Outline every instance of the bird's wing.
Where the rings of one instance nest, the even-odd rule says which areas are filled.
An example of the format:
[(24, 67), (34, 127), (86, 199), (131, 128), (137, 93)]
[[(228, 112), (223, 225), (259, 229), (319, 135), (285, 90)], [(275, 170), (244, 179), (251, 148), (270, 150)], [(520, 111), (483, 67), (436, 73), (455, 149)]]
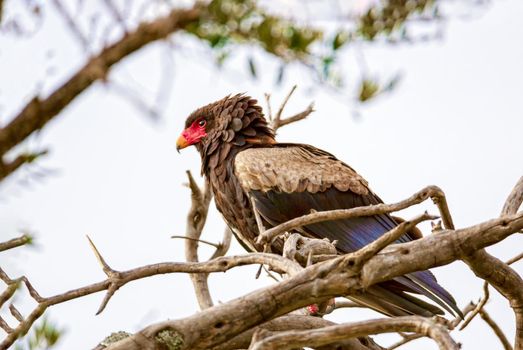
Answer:
[[(328, 153), (308, 145), (288, 144), (277, 144), (270, 147), (250, 148), (237, 154), (234, 164), (234, 171), (245, 193), (254, 198), (255, 208), (268, 223), (274, 226), (300, 216), (308, 214), (312, 211), (324, 211), (338, 209), (345, 209), (383, 203), (369, 188), (366, 181), (350, 167)], [(374, 290), (374, 308), (386, 314), (398, 314), (397, 307), (406, 309), (406, 314), (411, 313), (420, 314), (419, 310), (409, 305), (413, 303), (413, 299), (419, 301), (404, 292), (423, 294), (451, 312), (455, 311), (459, 312), (451, 295), (439, 285), (433, 275), (427, 270), (396, 278), (388, 283), (387, 289), (392, 289), (396, 300), (392, 300), (390, 293), (379, 288)], [(353, 252), (370, 243), (397, 225), (389, 214), (378, 215), (317, 223), (305, 226), (303, 230), (312, 237), (338, 240), (337, 249), (343, 253)], [(375, 303), (386, 294), (390, 294), (387, 299), (395, 308)], [(397, 242), (407, 242), (414, 238), (407, 234), (400, 238)], [(420, 308), (428, 309), (424, 303)], [(405, 305), (398, 304), (400, 299)], [(435, 313), (433, 307), (429, 313)]]

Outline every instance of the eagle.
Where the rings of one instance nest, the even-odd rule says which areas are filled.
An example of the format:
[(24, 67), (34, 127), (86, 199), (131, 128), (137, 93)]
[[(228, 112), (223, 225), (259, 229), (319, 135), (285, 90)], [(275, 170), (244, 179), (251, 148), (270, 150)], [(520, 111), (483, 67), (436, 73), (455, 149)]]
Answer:
[[(345, 209), (382, 203), (381, 199), (369, 188), (367, 181), (348, 165), (329, 153), (307, 144), (280, 143), (275, 140), (275, 133), (268, 123), (256, 100), (244, 94), (236, 94), (222, 99), (197, 109), (186, 118), (185, 128), (177, 140), (176, 146), (178, 151), (194, 144), (201, 157), (201, 171), (212, 190), (217, 208), (242, 246), (249, 251), (263, 251), (264, 247), (257, 243), (259, 228), (257, 221), (261, 218), (264, 228), (271, 228), (294, 218), (316, 211)], [(444, 313), (442, 308), (455, 315), (461, 314), (452, 295), (438, 284), (431, 271), (418, 271), (371, 286), (361, 293), (349, 297), (356, 302), (389, 316), (421, 315), (430, 316)], [(299, 232), (309, 237), (337, 241), (336, 247), (340, 255), (353, 252), (363, 247), (398, 225), (398, 220), (387, 214), (322, 222), (304, 226)], [(408, 242), (418, 238), (416, 233), (411, 231), (399, 238), (396, 242)], [(282, 246), (281, 242), (273, 244), (272, 251), (281, 254)], [(417, 298), (415, 294), (425, 296), (441, 307)]]

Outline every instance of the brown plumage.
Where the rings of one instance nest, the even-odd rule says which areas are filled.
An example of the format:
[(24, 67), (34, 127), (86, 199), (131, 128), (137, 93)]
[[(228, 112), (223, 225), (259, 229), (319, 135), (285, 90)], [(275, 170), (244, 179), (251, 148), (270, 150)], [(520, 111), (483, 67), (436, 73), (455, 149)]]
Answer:
[[(264, 248), (256, 244), (258, 230), (254, 210), (260, 215), (266, 228), (272, 227), (296, 217), (307, 214), (312, 210), (321, 211), (377, 204), (382, 202), (369, 188), (367, 182), (349, 166), (328, 153), (309, 145), (276, 143), (274, 133), (268, 125), (256, 100), (240, 94), (224, 98), (194, 111), (187, 119), (184, 131), (176, 143), (179, 149), (195, 144), (202, 158), (202, 172), (212, 189), (217, 207), (241, 244), (250, 251), (260, 251)], [(350, 298), (389, 316), (416, 314), (428, 316), (442, 312), (439, 308), (414, 297), (408, 293), (423, 294), (450, 312), (460, 313), (451, 295), (439, 286), (430, 271), (421, 271), (373, 286), (361, 294)], [(352, 252), (366, 245), (397, 225), (391, 216), (383, 214), (373, 216), (325, 222), (302, 227), (302, 233), (312, 237), (338, 240), (337, 247), (340, 253)], [(397, 241), (404, 242), (418, 238), (412, 233), (408, 233)], [(281, 252), (281, 242), (277, 241), (272, 247), (274, 252)]]

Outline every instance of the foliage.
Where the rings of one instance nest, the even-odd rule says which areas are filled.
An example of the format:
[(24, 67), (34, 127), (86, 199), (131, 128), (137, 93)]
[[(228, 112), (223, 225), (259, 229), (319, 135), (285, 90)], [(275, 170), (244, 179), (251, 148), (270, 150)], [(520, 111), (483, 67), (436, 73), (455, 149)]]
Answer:
[(42, 321), (38, 324), (33, 327), (29, 335), (25, 337), (21, 340), (16, 343), (15, 348), (17, 350), (39, 350), (50, 349), (55, 346), (62, 336), (64, 335), (65, 331), (59, 328), (45, 317), (44, 317)]
[(380, 4), (369, 9), (359, 20), (357, 32), (360, 36), (367, 40), (373, 40), (382, 35), (390, 35), (396, 32), (406, 33), (404, 29), (407, 19), (417, 14), (424, 14), (429, 16), (429, 19), (434, 20), (438, 18), (438, 9), (436, 5), (436, 0), (386, 0)]
[(190, 25), (187, 30), (201, 39), (209, 43), (212, 48), (222, 49), (233, 43), (254, 43), (263, 47), (266, 51), (287, 61), (304, 59), (310, 55), (311, 45), (322, 38), (322, 31), (307, 27), (302, 27), (286, 19), (269, 14), (257, 6), (257, 2), (253, 0), (213, 0), (206, 8), (206, 13), (195, 23)]

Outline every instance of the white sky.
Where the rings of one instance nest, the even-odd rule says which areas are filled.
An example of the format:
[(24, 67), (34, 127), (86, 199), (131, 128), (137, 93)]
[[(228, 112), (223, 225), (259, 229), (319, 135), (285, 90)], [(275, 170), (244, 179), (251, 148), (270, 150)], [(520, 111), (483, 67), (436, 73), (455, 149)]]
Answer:
[[(26, 274), (42, 295), (49, 296), (105, 279), (84, 237), (89, 234), (112, 267), (121, 270), (161, 261), (183, 261), (183, 241), (168, 238), (174, 234), (183, 234), (189, 193), (183, 185), (186, 169), (199, 173), (199, 157), (194, 149), (177, 154), (174, 145), (186, 117), (193, 109), (230, 93), (247, 92), (262, 101), (264, 92), (270, 91), (277, 103), (295, 82), (300, 86), (287, 111), (296, 113), (314, 99), (318, 111), (305, 121), (281, 130), (278, 140), (309, 143), (329, 151), (353, 166), (385, 201), (397, 201), (432, 183), (445, 190), (457, 227), (465, 227), (497, 216), (509, 191), (523, 172), (523, 86), (523, 49), (520, 16), (523, 4), (517, 0), (495, 1), (485, 14), (472, 20), (454, 20), (445, 25), (445, 39), (425, 44), (372, 47), (363, 49), (370, 71), (390, 75), (399, 70), (405, 75), (396, 92), (360, 108), (319, 88), (311, 91), (307, 72), (297, 67), (291, 68), (282, 87), (273, 86), (277, 62), (265, 55), (256, 55), (262, 79), (254, 81), (245, 73), (244, 50), (221, 71), (214, 68), (211, 58), (185, 42), (174, 55), (173, 92), (161, 122), (152, 122), (123, 99), (98, 83), (79, 97), (23, 149), (49, 148), (52, 153), (35, 167), (21, 171), (0, 186), (0, 240), (6, 240), (27, 229), (36, 235), (36, 248), (20, 248), (2, 254), (1, 266), (13, 277)], [(120, 289), (100, 316), (94, 315), (103, 297), (101, 293), (50, 308), (47, 316), (67, 331), (58, 349), (90, 348), (114, 330), (136, 331), (153, 322), (190, 315), (198, 309), (187, 275), (167, 275), (134, 282)], [(5, 122), (37, 91), (36, 81), (44, 82), (46, 92), (84, 63), (83, 54), (60, 20), (50, 12), (41, 31), (29, 41), (0, 36), (0, 121)], [(122, 62), (110, 73), (113, 79), (127, 82), (147, 98), (151, 98), (161, 76), (166, 49), (155, 43)], [(269, 279), (254, 280), (255, 267), (238, 269), (211, 277), (211, 290), (216, 301), (225, 301), (270, 283)], [(438, 279), (456, 298), (461, 306), (481, 296), (481, 282), (460, 262), (436, 269)], [(463, 332), (453, 334), (467, 348), (500, 348), (500, 343), (478, 318)], [(512, 316), (507, 303), (495, 293), (487, 308), (512, 340), (514, 333)], [(489, 250), (504, 260), (521, 252), (521, 236), (508, 239)], [(213, 208), (203, 239), (218, 241), (224, 228), (220, 217)], [(333, 320), (348, 321), (377, 316), (371, 311), (351, 310), (330, 315)], [(26, 295), (16, 297), (16, 304), (27, 314), (32, 306)], [(407, 218), (428, 208), (433, 214), (437, 210), (429, 204), (407, 211)], [(353, 65), (354, 49), (348, 48), (342, 58)], [(419, 340), (404, 349), (416, 349), (431, 342)], [(43, 168), (52, 170), (41, 180), (34, 174)], [(45, 72), (52, 65), (58, 73), (49, 77)], [(229, 253), (243, 253), (236, 242)], [(48, 59), (47, 47), (54, 47), (53, 59)], [(381, 344), (390, 342), (393, 337), (382, 337)], [(355, 107), (362, 117), (353, 118)], [(203, 257), (212, 250), (202, 247)], [(523, 272), (521, 262), (515, 269)]]

